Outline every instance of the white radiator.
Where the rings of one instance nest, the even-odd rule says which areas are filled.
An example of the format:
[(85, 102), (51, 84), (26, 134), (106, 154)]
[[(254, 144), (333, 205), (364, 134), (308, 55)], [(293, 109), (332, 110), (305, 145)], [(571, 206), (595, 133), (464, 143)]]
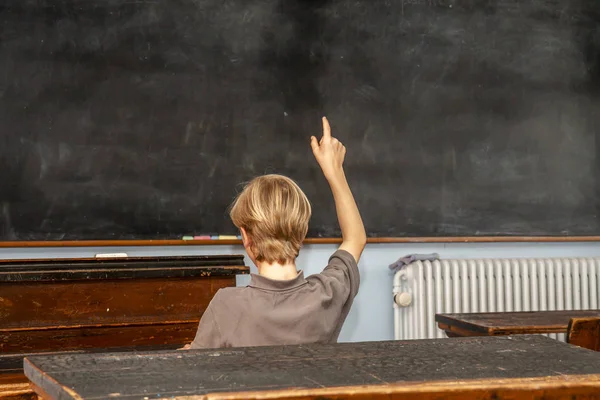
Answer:
[[(579, 310), (600, 308), (600, 258), (569, 258), (567, 259), (494, 259), (422, 261), (414, 262), (395, 274), (393, 291), (394, 297), (395, 338), (399, 340), (412, 339), (439, 338), (446, 337), (444, 332), (440, 330), (435, 322), (435, 313), (500, 312), (509, 311)], [(550, 336), (564, 341), (564, 334)]]

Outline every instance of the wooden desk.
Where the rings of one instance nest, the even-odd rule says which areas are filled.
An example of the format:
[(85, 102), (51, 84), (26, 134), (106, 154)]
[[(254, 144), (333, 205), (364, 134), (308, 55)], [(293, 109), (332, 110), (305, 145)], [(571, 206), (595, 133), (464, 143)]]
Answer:
[(16, 386), (28, 383), (22, 371), (22, 359), (27, 353), (108, 349), (175, 348), (193, 340), (200, 317), (219, 288), (235, 286), (236, 274), (249, 274), (249, 268), (245, 266), (243, 256), (194, 256), (190, 257), (154, 257), (105, 259), (0, 260), (0, 399), (7, 397)]
[(25, 377), (23, 369), (23, 358), (38, 355), (52, 355), (65, 354), (88, 353), (92, 352), (97, 353), (110, 351), (115, 352), (139, 351), (143, 350), (154, 351), (164, 349), (176, 350), (181, 345), (154, 345), (156, 346), (126, 347), (121, 347), (109, 349), (100, 349), (98, 348), (65, 352), (20, 353), (8, 354), (0, 354), (0, 400), (38, 400), (38, 397), (32, 389), (27, 378)]
[(353, 343), (280, 347), (264, 347), (191, 351), (154, 352), (134, 354), (39, 356), (25, 359), (25, 372), (36, 392), (46, 399), (127, 399), (186, 398), (220, 400), (247, 399), (382, 399), (502, 399), (530, 399), (534, 396), (546, 399), (600, 399), (600, 354), (541, 336), (524, 336), (513, 337), (481, 337), (435, 340)]
[(436, 314), (435, 319), (440, 329), (445, 331), (449, 337), (473, 336), (493, 336), (525, 334), (566, 333), (570, 319), (576, 317), (582, 318), (589, 317), (600, 317), (600, 310), (573, 310), (569, 311), (547, 311), (525, 312), (485, 313), (443, 314)]
[(56, 351), (123, 346), (183, 343), (191, 338), (202, 314), (218, 289), (235, 285), (235, 275), (250, 272), (244, 264), (243, 256), (196, 256), (192, 257), (152, 257), (117, 259), (69, 259), (0, 261), (0, 353)]

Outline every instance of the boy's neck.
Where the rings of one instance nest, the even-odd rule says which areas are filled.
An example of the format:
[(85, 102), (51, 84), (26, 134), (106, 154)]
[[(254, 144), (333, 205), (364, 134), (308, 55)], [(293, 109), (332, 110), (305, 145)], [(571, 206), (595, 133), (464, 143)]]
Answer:
[(258, 262), (254, 264), (256, 264), (258, 271), (260, 275), (273, 280), (291, 280), (296, 278), (298, 274), (296, 267), (295, 262), (283, 264), (275, 263), (270, 264), (263, 262)]

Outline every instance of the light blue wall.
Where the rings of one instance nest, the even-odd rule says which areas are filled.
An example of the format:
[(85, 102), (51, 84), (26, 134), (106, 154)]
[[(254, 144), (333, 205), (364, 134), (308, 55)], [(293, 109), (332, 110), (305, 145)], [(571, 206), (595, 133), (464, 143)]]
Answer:
[[(360, 264), (362, 282), (359, 294), (342, 332), (340, 341), (364, 341), (393, 339), (392, 275), (387, 266), (400, 257), (412, 253), (425, 253), (438, 252), (442, 258), (489, 258), (512, 257), (555, 257), (600, 256), (600, 243), (497, 243), (495, 244), (388, 244), (368, 245)], [(0, 259), (31, 258), (91, 257), (97, 253), (124, 252), (131, 256), (227, 254), (243, 254), (243, 248), (239, 246), (175, 246), (171, 247), (91, 248), (62, 248), (0, 249)], [(306, 275), (319, 272), (325, 265), (330, 254), (337, 248), (332, 245), (309, 245), (303, 249), (298, 260), (298, 267), (304, 270)], [(238, 285), (245, 285), (250, 277), (242, 276), (238, 278)]]

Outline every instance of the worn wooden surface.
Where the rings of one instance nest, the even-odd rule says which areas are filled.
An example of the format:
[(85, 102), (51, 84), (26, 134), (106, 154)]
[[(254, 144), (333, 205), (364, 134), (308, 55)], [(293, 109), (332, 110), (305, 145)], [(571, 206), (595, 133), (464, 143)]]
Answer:
[(0, 313), (2, 320), (0, 327), (0, 352), (7, 353), (51, 350), (64, 350), (95, 347), (107, 347), (155, 344), (184, 343), (192, 338), (200, 318), (215, 293), (221, 288), (235, 286), (235, 276), (177, 279), (171, 278), (157, 279), (99, 280), (84, 282), (13, 283), (1, 285)]
[(0, 262), (0, 353), (13, 353), (127, 346), (167, 344), (181, 344), (192, 339), (199, 319), (214, 295), (220, 288), (235, 286), (235, 275), (250, 272), (244, 264), (242, 256), (200, 256), (196, 257), (160, 257), (113, 259), (12, 260)]
[(0, 282), (27, 282), (58, 281), (119, 279), (180, 278), (216, 276), (231, 276), (250, 272), (244, 264), (244, 255), (227, 255), (225, 256), (187, 256), (153, 257), (97, 258), (57, 259), (34, 259), (0, 260)]
[(596, 351), (600, 351), (600, 317), (598, 318), (572, 318), (569, 324), (567, 338), (568, 343), (588, 349)]
[(0, 400), (15, 399), (32, 399), (37, 397), (29, 385), (29, 381), (24, 374), (23, 367), (23, 358), (39, 355), (48, 355), (71, 354), (117, 352), (136, 352), (166, 350), (174, 350), (180, 347), (180, 345), (139, 345), (138, 346), (111, 348), (92, 348), (84, 350), (67, 351), (59, 352), (25, 353), (7, 354), (0, 354)]
[(31, 385), (27, 382), (22, 383), (0, 385), (0, 400), (34, 400), (38, 399), (38, 395), (30, 386)]
[(13, 331), (20, 329), (45, 328), (50, 329), (89, 326), (111, 326), (129, 324), (150, 324), (171, 321), (183, 321), (198, 319), (218, 289), (235, 285), (235, 276), (217, 276), (209, 278), (195, 278), (183, 279), (171, 278), (116, 280), (97, 280), (77, 283), (60, 281), (41, 284), (31, 283), (0, 284), (0, 314), (2, 318), (0, 332)]
[(106, 348), (93, 348), (82, 350), (59, 351), (47, 352), (49, 351), (39, 352), (28, 352), (8, 354), (0, 354), (0, 384), (14, 382), (26, 382), (27, 380), (23, 372), (23, 358), (30, 357), (52, 355), (67, 355), (82, 354), (105, 353), (145, 352), (167, 350), (175, 350), (181, 347), (177, 344), (170, 344), (166, 345), (160, 344), (155, 345), (145, 345), (124, 347)]
[(0, 338), (5, 342), (5, 348), (13, 353), (17, 351), (43, 351), (48, 349), (65, 350), (138, 345), (141, 346), (154, 344), (177, 345), (192, 342), (198, 327), (199, 320), (191, 320), (184, 322), (174, 322), (154, 324), (129, 324), (122, 326), (75, 327), (58, 329), (38, 330), (29, 330), (0, 334)]
[(23, 373), (23, 356), (11, 355), (9, 356), (0, 354), (0, 400), (33, 400), (37, 398), (37, 396), (31, 388), (28, 380)]
[(600, 317), (600, 310), (571, 310), (569, 311), (552, 311), (518, 312), (476, 313), (448, 314), (436, 314), (435, 318), (439, 328), (445, 331), (450, 337), (463, 336), (495, 336), (521, 334), (566, 333), (571, 317)]
[[(265, 393), (273, 398), (346, 398), (349, 391), (360, 394), (359, 398), (388, 398), (376, 391), (400, 392), (410, 381), (415, 393), (437, 387), (460, 394), (463, 386), (475, 393), (484, 392), (492, 395), (497, 391), (520, 385), (523, 393), (530, 394), (542, 387), (547, 399), (564, 389), (564, 384), (575, 382), (571, 392), (578, 394), (600, 393), (600, 354), (543, 337), (526, 335), (514, 337), (480, 337), (443, 340), (400, 341), (273, 347), (115, 354), (73, 355), (27, 357), (25, 363), (25, 373), (30, 380), (53, 398), (76, 399), (124, 398), (133, 399), (215, 395), (218, 399), (223, 393), (234, 392), (237, 398), (265, 398)], [(537, 377), (535, 385), (521, 381)], [(457, 381), (464, 381), (465, 385), (455, 385)], [(306, 391), (300, 397), (298, 389)]]
[[(14, 384), (27, 383), (28, 381), (23, 372), (23, 360), (26, 354), (12, 354), (8, 355), (4, 354), (0, 354), (0, 394), (4, 388), (9, 385)], [(36, 355), (31, 353), (28, 355)]]
[(10, 384), (20, 384), (26, 381), (22, 369), (22, 358), (29, 353), (77, 350), (96, 351), (103, 349), (117, 350), (175, 348), (192, 341), (201, 316), (216, 292), (221, 288), (235, 286), (235, 275), (250, 272), (243, 262), (243, 256), (200, 256), (196, 257), (156, 257), (107, 259), (0, 260), (0, 399)]
[(535, 378), (518, 379), (498, 379), (416, 382), (407, 382), (385, 385), (369, 385), (357, 387), (353, 386), (346, 387), (266, 391), (261, 392), (223, 393), (195, 396), (182, 396), (177, 399), (228, 400), (270, 400), (274, 399), (297, 400), (340, 400), (344, 399), (359, 400), (538, 400), (595, 400), (600, 399), (598, 391), (599, 377), (579, 376)]
[(16, 357), (15, 360), (5, 360), (3, 355), (0, 355), (0, 400), (25, 400), (34, 399), (37, 397), (29, 385), (28, 381), (23, 372), (23, 357)]

